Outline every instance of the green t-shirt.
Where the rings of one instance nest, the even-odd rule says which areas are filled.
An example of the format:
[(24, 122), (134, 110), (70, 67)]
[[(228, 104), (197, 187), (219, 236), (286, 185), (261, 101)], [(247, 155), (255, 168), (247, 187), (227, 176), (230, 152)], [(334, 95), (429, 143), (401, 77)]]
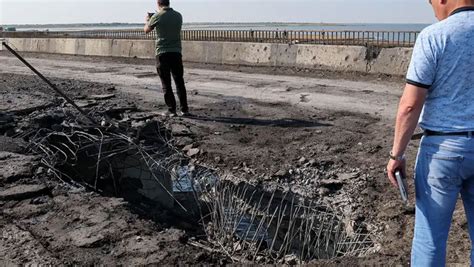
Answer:
[(164, 53), (175, 52), (182, 53), (181, 38), (181, 32), (183, 20), (181, 14), (173, 9), (168, 7), (169, 8), (163, 8), (162, 10), (151, 17), (148, 23), (149, 27), (156, 30), (157, 39), (156, 42), (156, 56)]

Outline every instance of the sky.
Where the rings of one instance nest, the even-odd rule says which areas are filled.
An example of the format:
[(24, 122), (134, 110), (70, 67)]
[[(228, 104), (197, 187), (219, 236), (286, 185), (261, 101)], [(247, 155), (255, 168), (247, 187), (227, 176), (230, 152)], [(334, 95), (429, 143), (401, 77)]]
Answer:
[[(181, 12), (186, 22), (281, 22), (368, 23), (434, 23), (435, 19), (427, 0), (284, 0), (171, 0), (172, 7)], [(109, 23), (113, 22), (134, 23), (143, 23), (146, 12), (156, 10), (156, 0), (0, 0), (0, 24), (55, 24), (78, 23)]]

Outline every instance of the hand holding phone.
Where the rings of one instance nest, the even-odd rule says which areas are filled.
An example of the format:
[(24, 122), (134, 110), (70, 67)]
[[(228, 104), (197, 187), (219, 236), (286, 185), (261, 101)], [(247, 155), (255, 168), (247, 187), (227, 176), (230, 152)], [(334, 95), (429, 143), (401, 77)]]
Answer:
[(404, 177), (400, 171), (396, 171), (395, 174), (402, 199), (406, 204), (408, 200), (408, 195), (406, 178)]
[(155, 13), (153, 13), (147, 12), (146, 16), (145, 17), (145, 21), (148, 22)]

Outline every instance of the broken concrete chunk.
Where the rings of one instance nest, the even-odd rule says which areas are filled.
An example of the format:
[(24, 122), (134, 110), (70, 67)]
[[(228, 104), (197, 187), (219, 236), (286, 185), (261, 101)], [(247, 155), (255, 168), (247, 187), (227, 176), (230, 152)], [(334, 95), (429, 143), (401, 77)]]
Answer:
[(307, 162), (307, 159), (305, 157), (301, 157), (298, 162), (301, 164), (303, 164)]
[(128, 106), (122, 106), (113, 108), (109, 108), (106, 112), (106, 114), (110, 116), (115, 117), (118, 115), (120, 115), (125, 112), (130, 111), (130, 112), (134, 112), (138, 110), (136, 106), (134, 105), (130, 105)]
[(285, 170), (281, 169), (275, 173), (274, 176), (278, 177), (282, 177), (287, 175), (289, 173)]
[(20, 153), (27, 147), (27, 143), (21, 139), (19, 138), (13, 138), (6, 136), (0, 136), (0, 151), (15, 153)]
[(89, 96), (89, 99), (98, 100), (105, 100), (110, 99), (115, 97), (115, 94), (103, 94), (101, 95), (93, 95)]
[(0, 152), (0, 182), (12, 182), (20, 178), (33, 176), (33, 170), (36, 162), (36, 158), (32, 156), (28, 156), (14, 153), (6, 152), (2, 151), (4, 152)]
[(161, 115), (161, 113), (159, 112), (141, 112), (137, 113), (134, 113), (130, 115), (130, 119), (138, 121), (143, 121), (157, 117)]
[(171, 131), (174, 136), (183, 136), (190, 135), (191, 133), (191, 132), (187, 126), (182, 124), (172, 124), (171, 127)]
[(195, 156), (200, 153), (200, 150), (196, 148), (192, 148), (194, 149), (191, 149), (187, 151), (187, 156), (191, 157)]
[(359, 177), (360, 173), (356, 172), (352, 172), (354, 173), (342, 173), (338, 175), (338, 180), (344, 181), (347, 180), (355, 179), (355, 178)]
[(27, 94), (22, 93), (15, 90), (8, 93), (9, 89), (2, 93), (2, 103), (0, 106), (0, 112), (7, 112), (11, 114), (20, 115), (25, 115), (30, 113), (34, 111), (42, 110), (49, 107), (53, 105), (49, 99), (47, 95), (40, 93), (34, 92), (34, 90), (29, 90)]
[(20, 185), (10, 188), (9, 188), (0, 192), (0, 200), (22, 200), (36, 197), (47, 194), (49, 192), (49, 188), (43, 185)]
[(190, 150), (194, 148), (194, 144), (191, 144), (187, 145), (182, 149), (184, 152), (188, 152)]
[(132, 121), (131, 123), (131, 127), (136, 129), (140, 129), (144, 127), (147, 124), (143, 121)]
[(57, 259), (44, 247), (39, 238), (35, 238), (30, 231), (21, 229), (13, 223), (0, 225), (0, 244), (0, 266), (16, 266), (20, 265), (31, 266), (48, 265), (52, 265), (57, 262)]
[(41, 104), (30, 106), (27, 105), (23, 106), (17, 107), (14, 109), (10, 109), (9, 111), (14, 114), (21, 115), (25, 115), (31, 113), (35, 111), (43, 110), (52, 106), (54, 105), (51, 103), (43, 103), (45, 104)]
[[(194, 140), (192, 138), (188, 137), (182, 137), (177, 140), (176, 145), (178, 147), (187, 147), (191, 144), (192, 144)], [(190, 148), (186, 150), (186, 151), (190, 149)]]
[(82, 101), (76, 101), (76, 104), (81, 108), (85, 108), (90, 107), (98, 104), (96, 103), (98, 102), (91, 100), (86, 100)]
[(322, 196), (328, 196), (326, 195), (330, 194), (330, 190), (328, 188), (322, 187), (321, 188), (317, 188), (319, 189), (317, 190), (319, 195)]
[(284, 259), (284, 261), (285, 263), (290, 265), (294, 265), (298, 264), (299, 260), (298, 261), (299, 257), (293, 254), (290, 255), (286, 255)]
[[(170, 193), (172, 190), (172, 182), (170, 173), (165, 169), (158, 166), (151, 169), (148, 167), (148, 163), (142, 158), (137, 156), (131, 155), (124, 160), (131, 167), (128, 167), (122, 171), (122, 177), (127, 177), (128, 180), (139, 180), (141, 186), (135, 189), (139, 194), (149, 199), (158, 203), (167, 208), (173, 208), (174, 200)], [(118, 161), (113, 163), (116, 164), (122, 168), (122, 161)]]
[(72, 240), (72, 243), (77, 247), (86, 248), (90, 248), (97, 247), (105, 238), (102, 234), (98, 233), (97, 234), (97, 229), (94, 228), (96, 227), (86, 227), (74, 231), (69, 234)]

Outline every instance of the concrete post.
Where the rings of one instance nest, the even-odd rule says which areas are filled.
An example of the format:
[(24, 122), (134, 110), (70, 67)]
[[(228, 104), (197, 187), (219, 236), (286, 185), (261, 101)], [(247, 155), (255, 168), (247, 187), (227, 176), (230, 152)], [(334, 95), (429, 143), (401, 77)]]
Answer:
[(4, 42), (8, 44), (7, 39), (3, 38), (0, 38), (0, 51), (4, 50), (3, 42), (4, 44)]

